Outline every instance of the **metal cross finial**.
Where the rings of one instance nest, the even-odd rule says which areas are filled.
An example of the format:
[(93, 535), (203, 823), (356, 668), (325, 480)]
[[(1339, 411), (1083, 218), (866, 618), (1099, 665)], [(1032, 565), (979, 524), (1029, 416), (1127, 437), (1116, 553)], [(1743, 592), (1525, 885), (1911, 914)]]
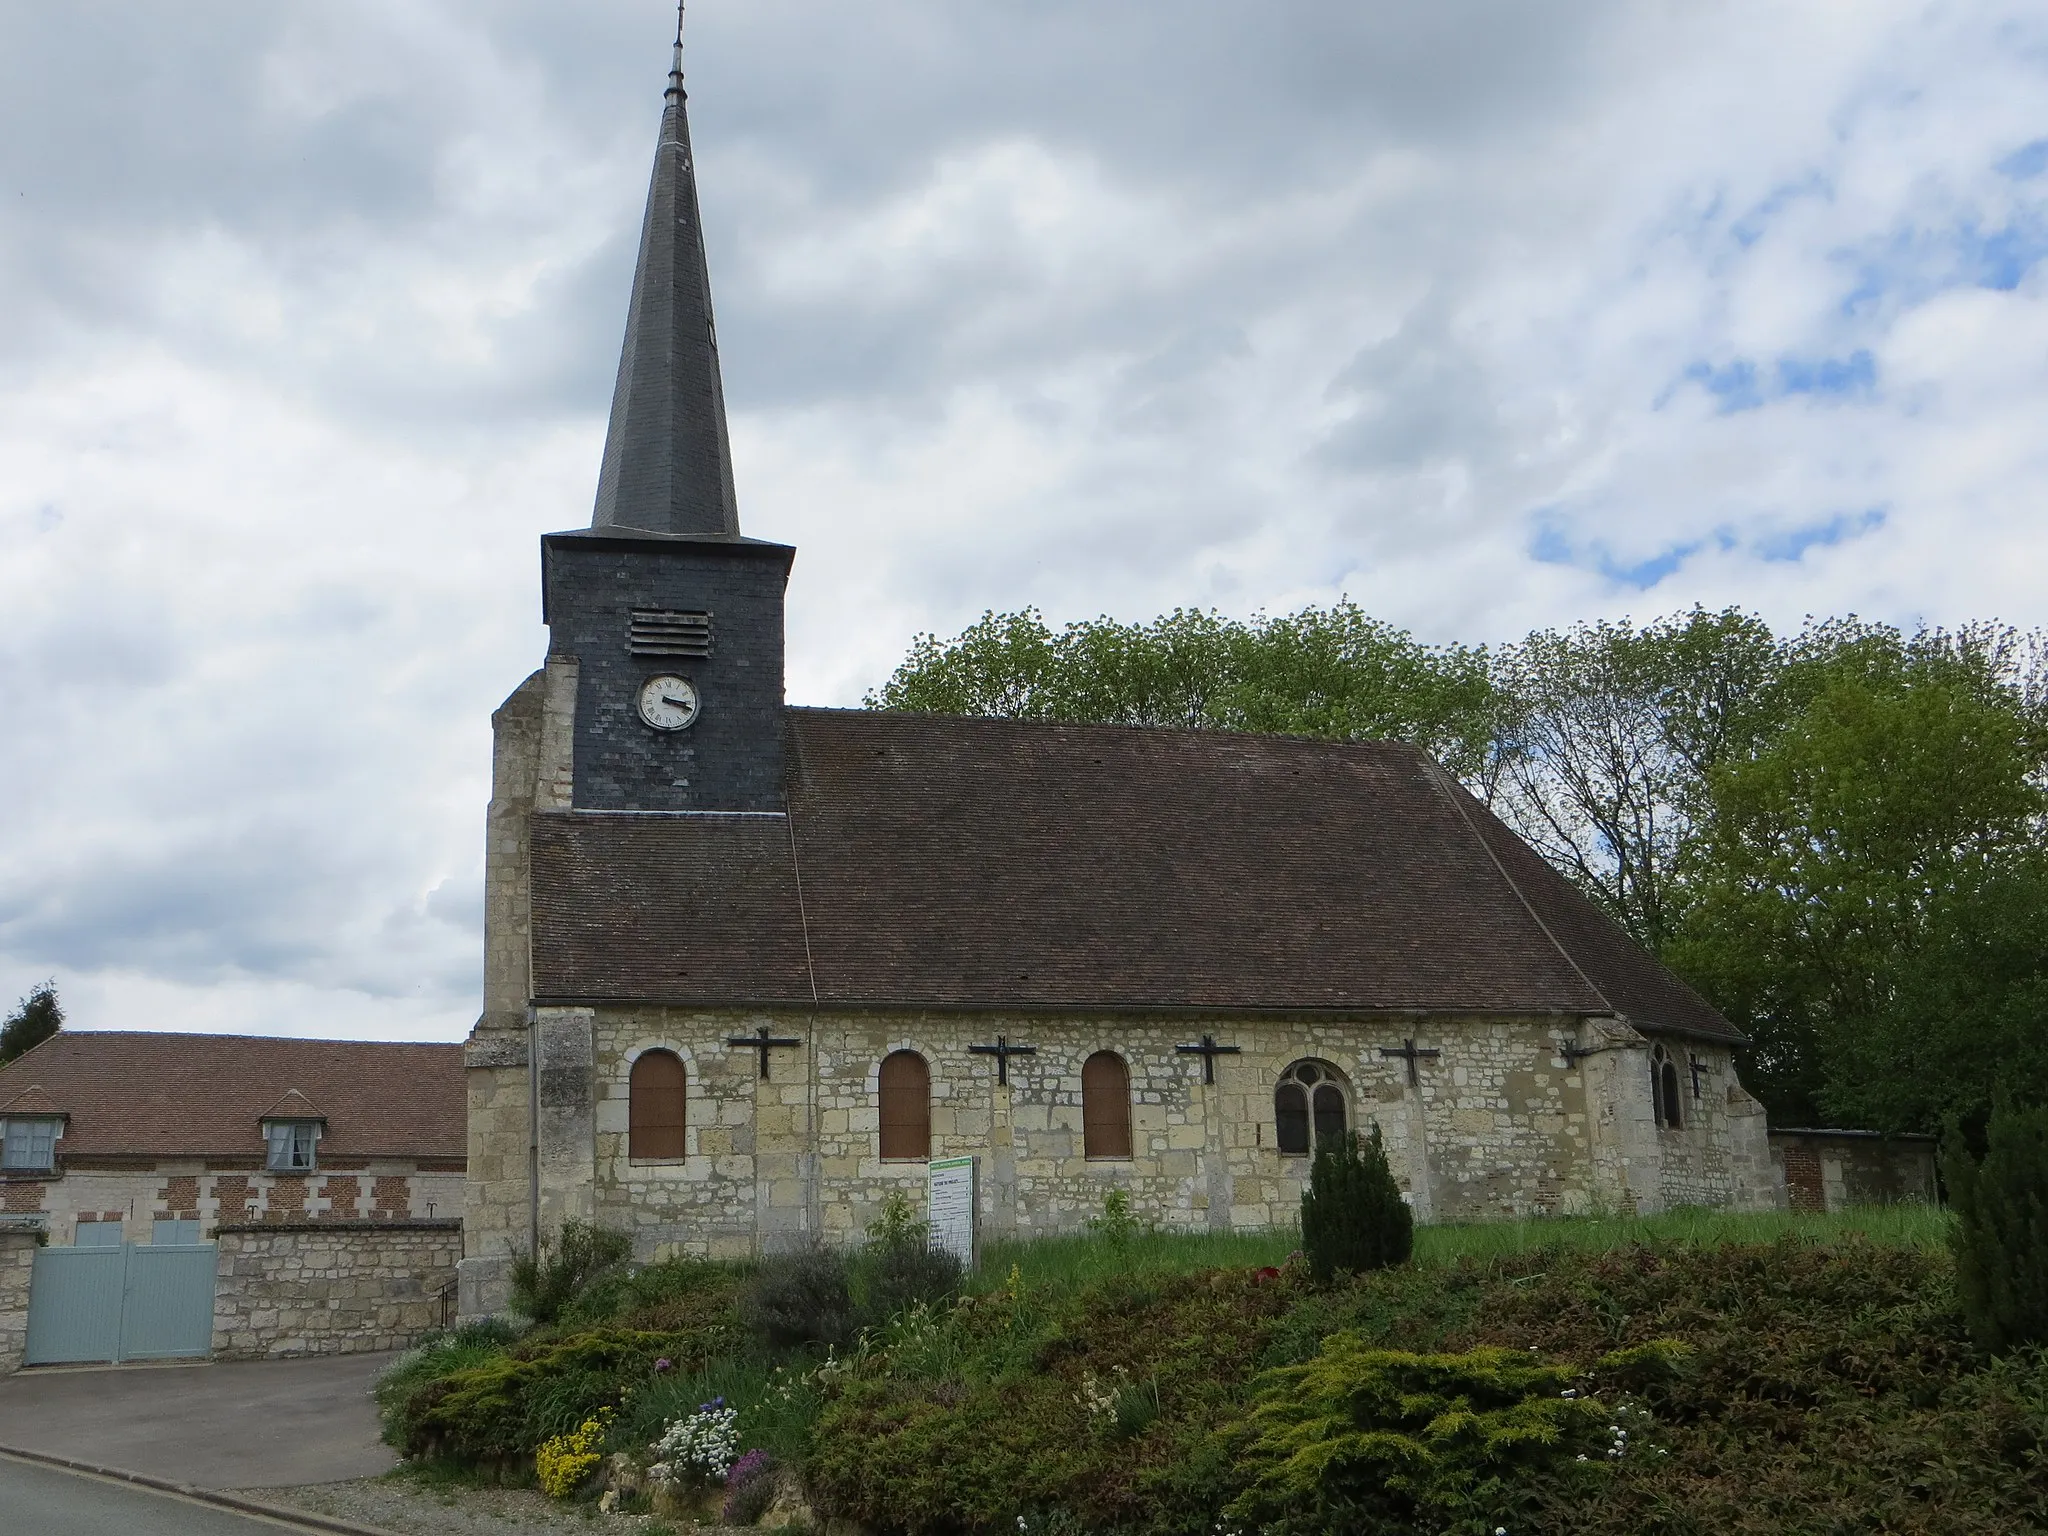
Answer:
[(1204, 1033), (1199, 1044), (1182, 1044), (1175, 1047), (1177, 1053), (1201, 1055), (1204, 1059), (1204, 1083), (1211, 1085), (1215, 1084), (1215, 1057), (1222, 1054), (1238, 1054), (1242, 1048), (1232, 1045), (1218, 1045), (1210, 1034)]
[(768, 1026), (764, 1025), (758, 1028), (754, 1035), (729, 1037), (727, 1042), (728, 1046), (755, 1049), (759, 1054), (759, 1077), (764, 1080), (770, 1078), (769, 1055), (771, 1048), (800, 1046), (804, 1043), (801, 1039), (771, 1036)]
[(1433, 1059), (1442, 1056), (1439, 1049), (1418, 1049), (1413, 1039), (1407, 1038), (1400, 1049), (1380, 1048), (1379, 1054), (1384, 1058), (1405, 1058), (1410, 1086), (1419, 1086), (1418, 1059)]
[(994, 1045), (969, 1045), (970, 1053), (994, 1055), (997, 1059), (999, 1084), (1007, 1085), (1007, 1062), (1011, 1055), (1031, 1055), (1036, 1053), (1036, 1047), (1009, 1044), (1006, 1036), (999, 1034)]

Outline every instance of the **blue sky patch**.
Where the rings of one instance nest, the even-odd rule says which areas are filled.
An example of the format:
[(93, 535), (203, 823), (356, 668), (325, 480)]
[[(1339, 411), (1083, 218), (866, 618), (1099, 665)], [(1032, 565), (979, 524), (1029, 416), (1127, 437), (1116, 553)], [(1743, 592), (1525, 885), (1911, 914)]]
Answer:
[(2032, 179), (2048, 169), (2048, 138), (2033, 140), (1997, 163), (1995, 169), (2002, 174), (2017, 180)]
[[(1594, 571), (1611, 582), (1641, 590), (1648, 590), (1679, 570), (1690, 557), (1703, 549), (1709, 540), (1699, 539), (1669, 545), (1643, 559), (1629, 560), (1618, 556), (1601, 541), (1592, 541), (1583, 546), (1575, 546), (1559, 526), (1553, 508), (1536, 513), (1537, 526), (1528, 549), (1532, 559), (1544, 563)], [(1723, 548), (1729, 547), (1729, 539), (1724, 530), (1714, 536)]]
[(1886, 520), (1885, 509), (1872, 507), (1859, 513), (1841, 512), (1819, 522), (1802, 525), (1760, 538), (1753, 547), (1754, 553), (1768, 563), (1797, 563), (1810, 548), (1832, 546), (1854, 539), (1883, 526)]
[(1738, 359), (1717, 367), (1703, 360), (1689, 365), (1682, 378), (1699, 385), (1717, 400), (1720, 415), (1756, 409), (1771, 400), (1797, 394), (1843, 397), (1871, 392), (1876, 385), (1876, 363), (1868, 349), (1860, 349), (1842, 358), (1780, 357), (1768, 372), (1749, 359)]

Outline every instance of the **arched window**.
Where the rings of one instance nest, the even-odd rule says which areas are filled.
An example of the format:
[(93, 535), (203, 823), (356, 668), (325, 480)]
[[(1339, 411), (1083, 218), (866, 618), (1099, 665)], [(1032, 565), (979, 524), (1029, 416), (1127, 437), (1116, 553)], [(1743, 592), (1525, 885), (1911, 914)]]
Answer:
[(1128, 1070), (1122, 1058), (1112, 1051), (1099, 1051), (1086, 1058), (1082, 1074), (1084, 1150), (1086, 1157), (1127, 1159), (1133, 1155)]
[(1678, 1129), (1682, 1127), (1679, 1077), (1676, 1065), (1663, 1046), (1659, 1044), (1652, 1048), (1651, 1059), (1653, 1098), (1657, 1122), (1661, 1128)]
[(629, 1158), (633, 1160), (675, 1160), (686, 1156), (686, 1069), (678, 1056), (668, 1050), (648, 1050), (637, 1057), (630, 1072), (629, 1105)]
[(1317, 1142), (1343, 1135), (1348, 1128), (1348, 1101), (1341, 1075), (1325, 1062), (1299, 1061), (1288, 1068), (1275, 1090), (1276, 1146), (1285, 1155), (1309, 1155)]
[(879, 1077), (880, 1156), (884, 1159), (924, 1160), (930, 1156), (930, 1101), (928, 1065), (922, 1056), (911, 1050), (893, 1052), (881, 1062)]

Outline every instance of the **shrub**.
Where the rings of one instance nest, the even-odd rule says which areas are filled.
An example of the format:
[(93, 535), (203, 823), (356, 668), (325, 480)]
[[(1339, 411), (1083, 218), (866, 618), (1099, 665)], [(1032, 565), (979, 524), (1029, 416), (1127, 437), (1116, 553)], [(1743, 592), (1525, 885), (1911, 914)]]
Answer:
[(918, 1241), (870, 1247), (862, 1256), (856, 1274), (860, 1295), (862, 1321), (871, 1326), (879, 1326), (921, 1304), (932, 1304), (956, 1292), (965, 1272), (958, 1258), (950, 1252)]
[(1608, 1404), (1577, 1389), (1577, 1367), (1546, 1363), (1523, 1351), (1487, 1346), (1462, 1354), (1422, 1354), (1378, 1348), (1354, 1331), (1329, 1337), (1317, 1360), (1267, 1373), (1259, 1381), (1241, 1466), (1253, 1474), (1252, 1485), (1226, 1509), (1228, 1517), (1278, 1534), (1377, 1529), (1489, 1533), (1503, 1523), (1520, 1530), (1535, 1482), (1547, 1475), (1593, 1477), (1608, 1463), (1645, 1448), (1646, 1415), (1625, 1404)]
[(776, 1476), (777, 1463), (766, 1451), (750, 1450), (733, 1465), (726, 1479), (726, 1495), (720, 1518), (727, 1526), (746, 1526), (756, 1524), (774, 1501), (778, 1480)]
[(511, 1299), (514, 1309), (540, 1323), (555, 1322), (580, 1291), (630, 1257), (631, 1239), (624, 1233), (578, 1221), (564, 1221), (553, 1244), (541, 1243), (538, 1253), (516, 1257), (511, 1268)]
[(617, 1404), (627, 1385), (648, 1379), (654, 1359), (676, 1352), (693, 1341), (670, 1335), (604, 1330), (549, 1341), (525, 1343), (417, 1385), (387, 1410), (385, 1436), (409, 1457), (446, 1456), (475, 1463), (506, 1463), (528, 1455), (544, 1440), (575, 1428), (599, 1409)]
[(1944, 1170), (1957, 1219), (1951, 1233), (1959, 1301), (1973, 1340), (1996, 1355), (2030, 1343), (2048, 1343), (2048, 1108), (2023, 1110), (2008, 1106), (1995, 1111), (1988, 1127), (1988, 1149), (1982, 1163), (1972, 1162), (1960, 1136), (1951, 1134)]
[(1320, 1140), (1311, 1166), (1310, 1183), (1301, 1200), (1302, 1249), (1315, 1280), (1326, 1283), (1337, 1272), (1361, 1273), (1407, 1262), (1413, 1248), (1413, 1213), (1403, 1200), (1386, 1158), (1379, 1129), (1375, 1123), (1368, 1143), (1355, 1132)]
[(740, 1311), (746, 1326), (773, 1347), (813, 1346), (841, 1347), (853, 1336), (855, 1320), (849, 1285), (849, 1264), (846, 1256), (834, 1250), (821, 1248), (768, 1257), (759, 1264), (741, 1298)]

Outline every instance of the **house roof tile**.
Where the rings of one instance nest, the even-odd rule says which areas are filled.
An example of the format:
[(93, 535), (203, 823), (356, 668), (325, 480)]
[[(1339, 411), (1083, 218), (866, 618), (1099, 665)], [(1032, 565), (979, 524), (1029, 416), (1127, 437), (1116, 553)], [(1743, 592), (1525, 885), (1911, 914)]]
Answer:
[(164, 1033), (64, 1031), (0, 1070), (0, 1099), (16, 1084), (34, 1085), (71, 1117), (60, 1150), (67, 1156), (256, 1156), (263, 1152), (260, 1118), (294, 1089), (327, 1115), (322, 1158), (379, 1156), (460, 1159), (466, 1155), (466, 1103), (461, 1046)]

